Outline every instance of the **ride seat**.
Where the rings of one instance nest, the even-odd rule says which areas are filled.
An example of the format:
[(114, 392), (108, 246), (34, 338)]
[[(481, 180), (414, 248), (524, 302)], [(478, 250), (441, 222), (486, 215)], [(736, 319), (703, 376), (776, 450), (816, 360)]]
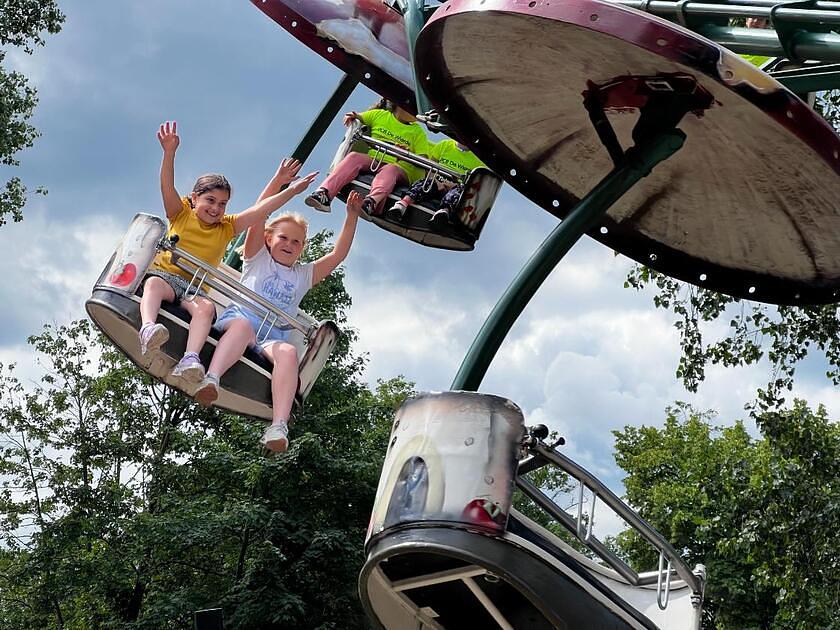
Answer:
[[(409, 186), (397, 186), (384, 203), (382, 215), (363, 218), (386, 230), (408, 239), (430, 247), (460, 251), (468, 251), (473, 249), (487, 219), (501, 184), (500, 178), (487, 168), (478, 168), (460, 178), (464, 190), (455, 209), (459, 220), (441, 227), (430, 224), (431, 216), (440, 208), (441, 195), (436, 195), (421, 203), (409, 205), (401, 219), (391, 219), (386, 216), (387, 210), (408, 191)], [(351, 152), (367, 153), (371, 148), (411, 161), (427, 172), (446, 173), (444, 168), (425, 157), (407, 153), (400, 148), (380, 140), (375, 140), (365, 135), (366, 128), (358, 121), (354, 121), (348, 128), (330, 166), (330, 172)], [(363, 172), (336, 195), (344, 202), (353, 189), (368, 196), (375, 173)]]

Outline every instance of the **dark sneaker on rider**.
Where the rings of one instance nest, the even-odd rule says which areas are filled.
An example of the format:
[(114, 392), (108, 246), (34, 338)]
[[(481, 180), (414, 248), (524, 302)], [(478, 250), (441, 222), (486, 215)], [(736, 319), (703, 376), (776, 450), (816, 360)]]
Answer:
[(449, 215), (447, 210), (443, 209), (439, 209), (431, 216), (430, 223), (436, 227), (444, 227), (450, 223)]
[(321, 212), (330, 213), (331, 211), (330, 205), (331, 201), (327, 190), (323, 188), (319, 188), (311, 194), (306, 197), (304, 201), (305, 204)]
[(362, 204), (362, 211), (369, 216), (374, 216), (376, 211), (376, 201), (371, 197), (366, 197)]

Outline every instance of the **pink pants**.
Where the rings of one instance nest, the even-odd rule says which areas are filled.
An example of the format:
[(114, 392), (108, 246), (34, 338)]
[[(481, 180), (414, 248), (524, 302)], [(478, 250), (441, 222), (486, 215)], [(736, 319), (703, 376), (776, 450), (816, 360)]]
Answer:
[[(362, 171), (370, 172), (373, 159), (366, 154), (352, 152), (346, 155), (319, 187), (326, 189), (331, 200), (345, 185), (350, 183)], [(381, 214), (383, 202), (394, 189), (397, 184), (404, 184), (408, 183), (407, 177), (403, 169), (394, 164), (382, 163), (372, 181), (369, 196), (373, 198), (376, 203), (375, 214)]]

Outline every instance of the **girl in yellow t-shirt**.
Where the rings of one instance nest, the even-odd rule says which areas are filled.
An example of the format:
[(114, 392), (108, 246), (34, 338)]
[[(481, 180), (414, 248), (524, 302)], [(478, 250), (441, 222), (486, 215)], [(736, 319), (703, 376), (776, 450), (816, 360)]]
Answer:
[[(295, 179), (301, 165), (297, 160), (284, 159), (274, 178), (289, 186), (283, 191), (268, 197), (237, 215), (225, 215), (231, 192), (231, 186), (223, 175), (209, 174), (198, 178), (189, 197), (180, 197), (174, 185), (174, 159), (180, 140), (175, 122), (160, 125), (157, 136), (163, 150), (160, 178), (163, 202), (169, 224), (168, 236), (178, 235), (178, 247), (215, 267), (220, 263), (226, 246), (233, 236), (262, 221), (293, 197), (306, 189), (316, 176), (317, 172)], [(187, 297), (190, 275), (173, 264), (169, 252), (162, 252), (156, 257), (147, 273), (140, 305), (142, 324), (139, 333), (140, 348), (143, 355), (160, 348), (169, 339), (169, 332), (163, 324), (156, 323), (162, 301), (180, 304), (191, 316), (185, 353), (172, 373), (194, 383), (200, 382), (205, 376), (198, 354), (206, 339), (215, 316), (215, 307), (200, 288), (193, 287)]]
[[(355, 118), (371, 129), (371, 138), (386, 141), (412, 153), (424, 153), (427, 142), (425, 132), (417, 122), (415, 116), (386, 99), (381, 99), (373, 108), (362, 113), (350, 112), (344, 116), (344, 125), (348, 126)], [(381, 215), (384, 202), (397, 184), (413, 183), (424, 176), (422, 169), (391, 156), (385, 156), (371, 184), (370, 192), (363, 202), (361, 210), (370, 215)], [(352, 152), (346, 155), (314, 193), (306, 198), (305, 203), (319, 211), (330, 212), (330, 200), (361, 172), (372, 172), (371, 168), (376, 151), (372, 149), (367, 153)]]

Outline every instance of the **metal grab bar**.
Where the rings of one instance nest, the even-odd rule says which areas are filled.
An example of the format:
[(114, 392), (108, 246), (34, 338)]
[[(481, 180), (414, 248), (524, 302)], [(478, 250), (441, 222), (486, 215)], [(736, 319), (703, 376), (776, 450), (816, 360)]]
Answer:
[(678, 17), (681, 13), (690, 16), (705, 16), (717, 18), (736, 17), (753, 17), (770, 19), (773, 7), (778, 5), (781, 7), (775, 11), (774, 17), (796, 20), (812, 20), (814, 24), (840, 24), (840, 2), (817, 2), (815, 8), (786, 8), (778, 1), (768, 2), (749, 1), (720, 3), (700, 2), (678, 2), (671, 0), (606, 0), (610, 3), (621, 5), (667, 18)]
[[(274, 323), (279, 319), (285, 322), (289, 328), (295, 329), (302, 333), (308, 343), (316, 327), (302, 323), (291, 315), (283, 311), (261, 296), (241, 284), (234, 279), (187, 252), (178, 248), (170, 242), (168, 238), (164, 236), (158, 243), (158, 249), (171, 252), (173, 264), (184, 271), (193, 274), (193, 281), (201, 271), (204, 279), (197, 286), (205, 284), (239, 304), (254, 311), (258, 315), (263, 315), (265, 319), (270, 315), (274, 317)], [(192, 267), (185, 265), (181, 259), (190, 263)]]
[(370, 169), (371, 173), (376, 173), (381, 167), (387, 154), (387, 152), (376, 146), (375, 152), (372, 158)]
[(434, 170), (458, 183), (463, 183), (469, 173), (459, 173), (434, 161), (428, 160), (404, 150), (397, 146), (364, 134), (361, 130), (354, 133), (354, 138), (365, 142), (378, 152), (382, 151), (385, 155), (389, 155), (400, 159), (422, 168), (427, 171)]
[[(588, 471), (557, 451), (539, 442), (528, 446), (528, 450), (536, 459), (552, 463), (577, 480), (581, 485), (580, 496), (582, 500), (584, 485), (590, 488), (593, 495), (593, 502), (591, 512), (594, 516), (595, 495), (597, 496), (648, 542), (661, 553), (661, 557), (668, 560), (668, 573), (674, 571), (694, 592), (702, 593), (703, 587), (702, 581), (688, 566), (665, 538), (608, 488)], [(636, 585), (653, 584), (653, 576), (641, 577), (611, 551), (604, 546), (591, 532), (591, 517), (586, 536), (580, 537), (582, 529), (582, 506), (578, 505), (578, 518), (577, 522), (561, 508), (531, 483), (518, 474), (515, 482), (521, 490), (562, 524), (631, 584)], [(661, 582), (663, 576), (661, 568), (655, 579)], [(666, 586), (670, 589), (670, 576)], [(667, 606), (667, 595), (663, 601)], [(523, 460), (529, 463), (533, 460)]]
[(665, 582), (663, 590), (663, 566), (665, 558), (664, 552), (660, 551), (657, 578), (657, 605), (662, 610), (666, 610), (669, 601), (671, 581), (671, 559), (668, 557), (667, 566), (665, 572)]
[(438, 173), (439, 171), (436, 169), (431, 169), (426, 172), (426, 175), (423, 181), (422, 188), (423, 192), (427, 193), (431, 191)]

